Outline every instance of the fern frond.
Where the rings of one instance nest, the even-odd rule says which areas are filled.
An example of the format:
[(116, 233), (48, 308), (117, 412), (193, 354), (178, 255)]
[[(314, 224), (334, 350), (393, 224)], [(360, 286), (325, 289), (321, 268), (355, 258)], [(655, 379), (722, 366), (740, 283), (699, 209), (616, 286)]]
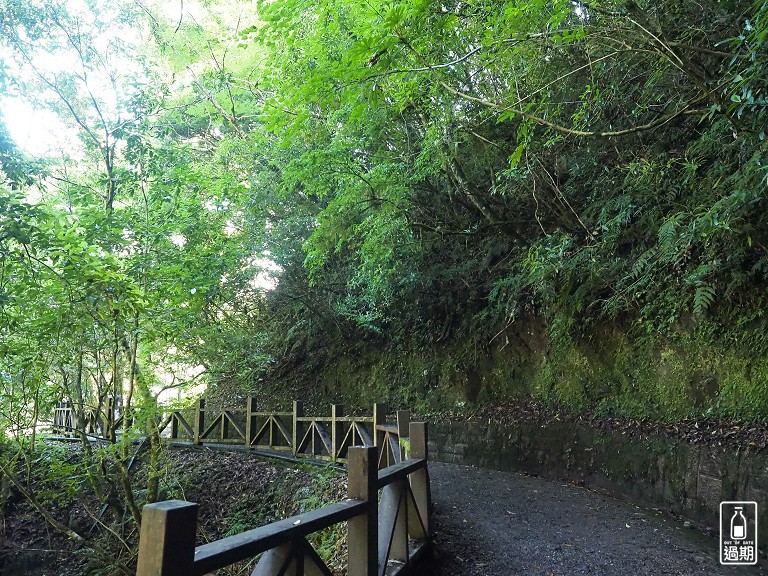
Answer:
[(716, 293), (714, 287), (708, 284), (702, 284), (696, 287), (694, 295), (694, 312), (695, 316), (700, 317), (704, 314), (714, 301)]
[(643, 275), (648, 269), (653, 267), (653, 261), (652, 261), (657, 254), (657, 248), (650, 248), (642, 253), (633, 264), (631, 272), (631, 276), (636, 279)]
[(676, 260), (679, 251), (680, 233), (681, 226), (680, 221), (684, 215), (679, 213), (665, 221), (659, 228), (658, 233), (659, 256), (662, 261), (670, 262)]

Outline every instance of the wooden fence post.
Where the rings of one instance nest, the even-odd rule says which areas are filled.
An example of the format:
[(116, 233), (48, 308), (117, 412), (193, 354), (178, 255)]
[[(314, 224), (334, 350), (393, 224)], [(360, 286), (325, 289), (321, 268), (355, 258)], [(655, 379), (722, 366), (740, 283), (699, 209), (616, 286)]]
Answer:
[(348, 454), (348, 497), (368, 502), (368, 512), (348, 520), (347, 536), (348, 552), (348, 576), (376, 576), (378, 571), (378, 477), (376, 451), (376, 447), (350, 447)]
[(228, 411), (222, 403), (220, 414), (221, 421), (220, 430), (220, 436), (221, 440), (227, 440), (229, 433), (229, 426)]
[(199, 445), (203, 443), (203, 439), (202, 436), (205, 430), (205, 400), (201, 398), (197, 401), (195, 414), (194, 429), (194, 436), (193, 443)]
[[(373, 430), (370, 432), (373, 440), (374, 446), (379, 446), (381, 442), (379, 436), (378, 427), (386, 424), (386, 405), (382, 403), (374, 403), (373, 410)], [(382, 432), (381, 436), (382, 440), (384, 436)]]
[(194, 561), (198, 505), (180, 500), (172, 500), (143, 506), (137, 570), (137, 576), (186, 576), (191, 573)]
[(251, 449), (251, 443), (254, 432), (254, 418), (253, 413), (257, 411), (257, 400), (249, 395), (246, 400), (245, 427), (245, 445), (246, 449)]
[(65, 409), (63, 417), (64, 419), (64, 433), (66, 437), (75, 437), (76, 433), (75, 422), (75, 412), (74, 405), (70, 402), (64, 402)]
[(293, 435), (292, 440), (292, 454), (296, 457), (298, 454), (298, 450), (303, 434), (303, 423), (297, 421), (297, 419), (304, 416), (304, 405), (302, 401), (293, 401), (293, 422), (292, 431)]
[[(430, 519), (431, 505), (431, 496), (428, 469), (425, 467), (413, 472), (410, 476), (411, 488), (416, 506), (424, 527), (426, 538), (431, 535)], [(416, 459), (428, 459), (428, 428), (426, 422), (412, 422), (410, 425), (410, 457)]]
[(337, 422), (337, 418), (344, 417), (344, 409), (343, 405), (332, 404), (331, 409), (331, 442), (332, 450), (331, 459), (333, 463), (337, 462), (339, 455), (340, 444), (343, 440), (343, 434), (342, 423)]

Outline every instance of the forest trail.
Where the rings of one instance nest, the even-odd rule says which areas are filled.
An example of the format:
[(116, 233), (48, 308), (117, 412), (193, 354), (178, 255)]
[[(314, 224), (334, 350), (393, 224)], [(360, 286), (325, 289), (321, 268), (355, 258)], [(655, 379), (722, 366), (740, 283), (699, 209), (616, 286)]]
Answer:
[(429, 573), (434, 576), (588, 575), (592, 576), (721, 575), (733, 574), (746, 575), (768, 574), (765, 565), (724, 567), (719, 564), (717, 553), (719, 540), (684, 526), (683, 521), (564, 481), (553, 481), (506, 472), (430, 462), (432, 498), (434, 502), (435, 560)]

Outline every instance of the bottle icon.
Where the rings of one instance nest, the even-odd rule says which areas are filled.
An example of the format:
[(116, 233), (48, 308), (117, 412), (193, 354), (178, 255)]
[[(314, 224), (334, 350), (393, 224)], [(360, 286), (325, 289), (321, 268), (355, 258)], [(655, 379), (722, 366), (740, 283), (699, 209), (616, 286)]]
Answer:
[(742, 540), (747, 538), (747, 522), (745, 517), (742, 512), (742, 507), (734, 507), (734, 514), (731, 519), (731, 529), (730, 531), (731, 539), (736, 540)]

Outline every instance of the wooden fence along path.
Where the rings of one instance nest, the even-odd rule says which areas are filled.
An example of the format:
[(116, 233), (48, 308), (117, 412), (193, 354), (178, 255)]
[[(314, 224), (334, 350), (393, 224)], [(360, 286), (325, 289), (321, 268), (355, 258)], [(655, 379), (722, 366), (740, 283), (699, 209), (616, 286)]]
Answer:
[(174, 441), (189, 441), (195, 444), (228, 444), (243, 445), (247, 448), (287, 452), (296, 457), (308, 457), (342, 463), (347, 460), (348, 449), (352, 446), (379, 446), (377, 465), (381, 468), (400, 462), (404, 451), (405, 440), (408, 436), (409, 411), (397, 411), (395, 425), (386, 425), (386, 409), (383, 404), (374, 404), (372, 416), (345, 416), (342, 405), (332, 405), (330, 416), (306, 416), (302, 402), (294, 401), (292, 412), (258, 412), (255, 399), (247, 398), (245, 409), (207, 409), (205, 400), (198, 400), (194, 408), (183, 411), (175, 411), (168, 416), (171, 432), (170, 438)]
[(379, 452), (377, 446), (353, 446), (348, 448), (348, 499), (331, 505), (204, 545), (195, 546), (198, 504), (176, 500), (147, 505), (143, 509), (137, 576), (200, 576), (263, 553), (253, 572), (252, 576), (307, 575), (331, 575), (330, 571), (306, 539), (307, 535), (346, 521), (348, 551), (347, 572), (349, 576), (391, 576), (408, 573), (427, 549), (430, 533), (430, 497), (427, 464), (427, 425), (414, 422), (409, 425), (408, 458), (378, 471)]
[(108, 438), (110, 431), (115, 431), (123, 427), (123, 416), (121, 412), (119, 403), (111, 396), (106, 399), (106, 406), (102, 408), (84, 407), (79, 416), (70, 402), (58, 402), (54, 409), (52, 429), (55, 433), (63, 434), (69, 436), (75, 436), (77, 431), (82, 431), (88, 436), (103, 438)]
[[(306, 416), (303, 402), (295, 401), (291, 412), (276, 412), (258, 411), (255, 398), (248, 397), (243, 408), (208, 408), (205, 398), (198, 400), (193, 407), (171, 411), (165, 416), (160, 427), (172, 442), (189, 442), (194, 444), (239, 445), (252, 449), (287, 452), (296, 457), (308, 457), (342, 463), (346, 461), (349, 446), (378, 446), (379, 468), (400, 462), (405, 447), (404, 439), (408, 437), (409, 411), (401, 410), (396, 413), (396, 422), (391, 425), (386, 424), (386, 407), (382, 404), (374, 404), (371, 416), (345, 416), (342, 405), (332, 405), (330, 416)], [(118, 429), (122, 424), (119, 405), (110, 398), (105, 410), (84, 410), (85, 434), (104, 438), (110, 426)], [(54, 409), (53, 430), (61, 434), (71, 434), (76, 430), (74, 409), (67, 403), (61, 402)]]
[[(308, 535), (346, 521), (348, 551), (347, 576), (391, 576), (408, 574), (427, 550), (430, 539), (430, 516), (431, 500), (427, 458), (427, 425), (423, 422), (410, 422), (409, 411), (397, 411), (395, 424), (387, 424), (384, 404), (374, 404), (372, 416), (345, 416), (342, 406), (332, 405), (330, 416), (306, 416), (302, 402), (294, 402), (292, 412), (258, 412), (254, 398), (248, 398), (244, 409), (208, 409), (204, 400), (199, 400), (193, 408), (173, 411), (165, 417), (162, 429), (170, 429), (170, 441), (177, 442), (241, 445), (247, 448), (283, 451), (297, 457), (307, 457), (347, 463), (348, 496), (346, 500), (204, 545), (195, 546), (198, 504), (174, 500), (143, 506), (137, 576), (200, 576), (262, 554), (251, 576), (332, 576), (331, 572), (306, 539)], [(74, 430), (74, 414), (70, 406), (60, 403), (54, 415), (54, 429), (65, 434)], [(117, 420), (113, 414), (93, 421), (93, 432), (98, 435), (99, 427)]]

